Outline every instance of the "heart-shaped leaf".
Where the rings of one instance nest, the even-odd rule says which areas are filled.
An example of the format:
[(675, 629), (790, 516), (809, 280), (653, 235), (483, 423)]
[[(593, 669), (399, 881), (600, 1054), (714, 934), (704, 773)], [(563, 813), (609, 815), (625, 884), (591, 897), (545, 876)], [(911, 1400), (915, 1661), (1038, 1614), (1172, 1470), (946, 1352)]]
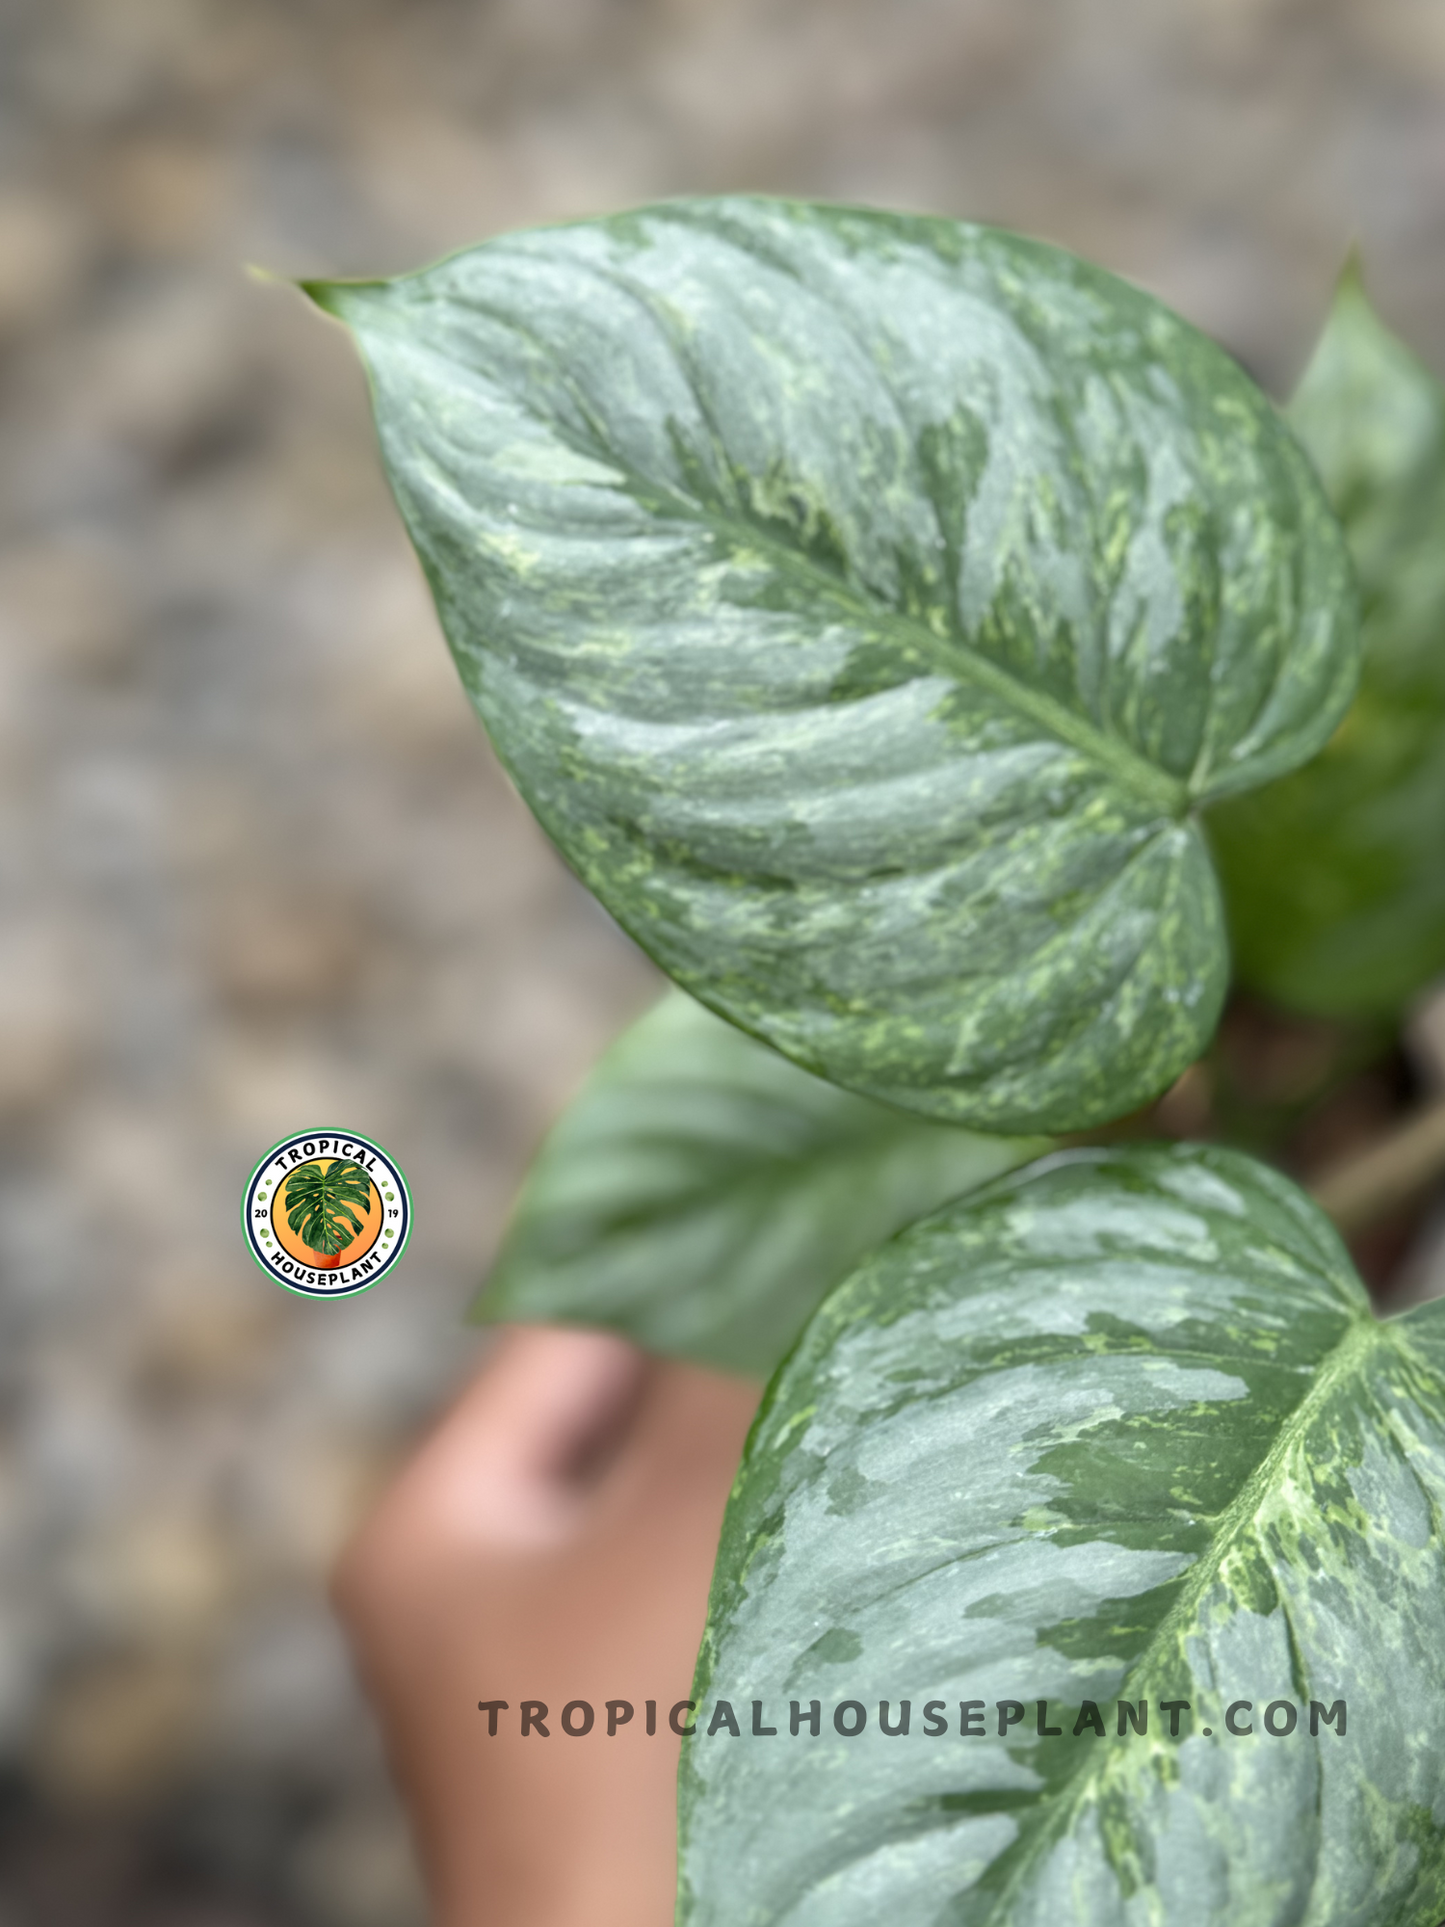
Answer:
[(1445, 1304), (1377, 1323), (1331, 1225), (1288, 1181), (1232, 1151), (1154, 1147), (1059, 1153), (908, 1229), (828, 1297), (766, 1395), (725, 1520), (682, 1777), (682, 1911), (690, 1927), (937, 1927), (1240, 1927), (1433, 1927), (1445, 1910), (1445, 1760), (1439, 1710), (1445, 1672)]
[(579, 1323), (619, 1330), (649, 1350), (766, 1378), (825, 1293), (872, 1247), (913, 1219), (1049, 1148), (1046, 1141), (982, 1137), (852, 1095), (811, 1076), (675, 991), (619, 1039), (555, 1128), (528, 1177), (497, 1263), (474, 1312), (479, 1318)]
[(1287, 413), (1314, 458), (1347, 532), (1362, 589), (1365, 656), (1360, 692), (1344, 723), (1319, 758), (1280, 783), (1226, 805), (1210, 820), (1225, 883), (1238, 969), (1246, 980), (1296, 1008), (1330, 1015), (1391, 1014), (1445, 967), (1445, 388), (1377, 318), (1353, 269), (1341, 283), (1328, 327)]
[(1327, 739), (1357, 673), (1353, 594), (1342, 540), (1300, 448), (1236, 364), (1155, 300), (1058, 249), (948, 221), (758, 200), (688, 201), (495, 241), (392, 283), (311, 284), (310, 293), (354, 329), (370, 373), (384, 460), (466, 684), (510, 773), (559, 849), (617, 919), (684, 988), (811, 1070), (865, 1094), (992, 1131), (1081, 1128), (1137, 1107), (1167, 1085), (1208, 1041), (1227, 984), (1219, 891), (1193, 806), (1292, 769)]

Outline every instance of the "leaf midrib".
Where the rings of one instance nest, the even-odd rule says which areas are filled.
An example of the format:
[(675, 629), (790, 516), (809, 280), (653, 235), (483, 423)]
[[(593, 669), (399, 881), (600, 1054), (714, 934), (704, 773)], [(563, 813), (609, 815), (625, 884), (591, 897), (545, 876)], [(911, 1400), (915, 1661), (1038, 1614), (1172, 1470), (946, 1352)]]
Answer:
[[(1182, 1622), (1193, 1616), (1207, 1588), (1216, 1581), (1222, 1562), (1242, 1525), (1256, 1514), (1281, 1462), (1299, 1441), (1342, 1378), (1362, 1364), (1361, 1354), (1367, 1354), (1386, 1337), (1386, 1326), (1367, 1310), (1357, 1311), (1342, 1338), (1317, 1368), (1311, 1387), (1282, 1424), (1274, 1442), (1222, 1513), (1207, 1548), (1190, 1568), (1177, 1598), (1157, 1625), (1146, 1646), (1120, 1680), (1117, 1697), (1130, 1697), (1129, 1687), (1147, 1671)], [(1112, 1757), (1089, 1750), (1069, 1778), (1067, 1793), (1046, 1813), (979, 1927), (990, 1927), (1009, 1918), (1004, 1909), (1012, 1902), (1045, 1844), (1052, 1846), (1099, 1776), (1108, 1769)]]
[[(660, 516), (658, 497), (674, 506), (674, 514), (702, 525), (735, 547), (763, 548), (786, 566), (819, 582), (833, 599), (846, 601), (863, 621), (888, 634), (950, 681), (972, 680), (1059, 741), (1067, 742), (1144, 802), (1176, 819), (1185, 816), (1195, 800), (1190, 782), (1168, 774), (1122, 740), (1109, 734), (1045, 691), (1035, 689), (976, 649), (955, 625), (947, 637), (939, 636), (927, 623), (873, 603), (857, 584), (833, 572), (762, 524), (721, 511), (714, 505), (624, 467), (572, 376), (551, 346), (512, 317), (472, 302), (494, 324), (519, 334), (551, 363), (592, 431), (593, 447), (583, 446), (553, 421), (523, 405), (540, 427), (566, 449), (615, 470), (639, 505)], [(446, 364), (453, 358), (426, 343), (428, 355)], [(412, 528), (420, 548), (423, 530)]]
[(1189, 782), (1169, 775), (1118, 738), (1113, 737), (1045, 691), (1032, 687), (976, 649), (957, 628), (943, 638), (923, 621), (873, 603), (860, 588), (753, 522), (718, 513), (703, 504), (692, 515), (737, 546), (764, 547), (788, 565), (825, 583), (834, 597), (851, 603), (861, 621), (896, 638), (903, 649), (926, 660), (939, 674), (954, 682), (969, 680), (987, 689), (1016, 712), (1041, 725), (1049, 735), (1072, 746), (1149, 805), (1177, 819), (1185, 816), (1194, 801)]

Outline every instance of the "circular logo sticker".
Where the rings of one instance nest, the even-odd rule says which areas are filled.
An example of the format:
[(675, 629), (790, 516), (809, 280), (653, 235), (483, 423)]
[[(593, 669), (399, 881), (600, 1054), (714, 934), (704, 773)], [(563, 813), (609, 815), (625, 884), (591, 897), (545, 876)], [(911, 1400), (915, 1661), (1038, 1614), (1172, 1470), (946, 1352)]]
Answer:
[(310, 1296), (334, 1297), (354, 1294), (374, 1286), (395, 1264), (407, 1242), (411, 1225), (411, 1200), (403, 1173), (383, 1148), (358, 1133), (328, 1130), (296, 1133), (274, 1144), (253, 1171), (244, 1195), (242, 1217), (247, 1242), (260, 1268), (285, 1289)]

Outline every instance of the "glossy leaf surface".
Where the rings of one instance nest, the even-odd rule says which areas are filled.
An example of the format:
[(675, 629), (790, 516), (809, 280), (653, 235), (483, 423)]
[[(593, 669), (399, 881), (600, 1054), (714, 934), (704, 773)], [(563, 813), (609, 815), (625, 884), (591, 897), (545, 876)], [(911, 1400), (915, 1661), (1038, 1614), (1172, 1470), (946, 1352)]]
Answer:
[(1445, 388), (1377, 318), (1353, 272), (1343, 281), (1325, 334), (1288, 413), (1319, 469), (1348, 534), (1362, 589), (1365, 659), (1360, 692), (1344, 723), (1320, 756), (1289, 779), (1223, 807), (1211, 822), (1225, 881), (1239, 971), (1250, 982), (1296, 1008), (1324, 1014), (1390, 1014), (1445, 967)]
[[(1445, 1763), (1438, 1714), (1445, 1667), (1445, 1304), (1379, 1324), (1329, 1223), (1289, 1182), (1236, 1153), (1188, 1147), (1063, 1152), (921, 1222), (873, 1256), (825, 1302), (765, 1397), (724, 1525), (682, 1776), (682, 1919), (695, 1927), (936, 1927), (1344, 1927), (1434, 1927), (1445, 1911)], [(1117, 1735), (1118, 1700), (1150, 1703), (1147, 1732)], [(816, 1700), (823, 1731), (789, 1734), (788, 1703)], [(861, 1703), (867, 1729), (844, 1739), (830, 1715), (845, 1698)], [(1309, 1701), (1345, 1704), (1345, 1732), (1309, 1716)], [(927, 1700), (942, 1701), (948, 1732), (929, 1736), (921, 1717)], [(982, 1701), (984, 1732), (960, 1734), (964, 1700)], [(722, 1698), (741, 1713), (739, 1737), (713, 1724)], [(1024, 1718), (998, 1737), (999, 1700), (1017, 1702)], [(880, 1731), (880, 1701), (894, 1726), (911, 1700), (908, 1735)], [(1189, 1701), (1171, 1739), (1163, 1701)]]
[(351, 325), (369, 367), (384, 460), (465, 682), (506, 765), (550, 836), (611, 912), (685, 989), (808, 1068), (853, 1089), (991, 1132), (1079, 1128), (1132, 1109), (1161, 1091), (1208, 1040), (1228, 977), (1221, 900), (1193, 806), (1292, 769), (1329, 736), (1356, 675), (1353, 597), (1340, 535), (1296, 442), (1230, 358), (1148, 296), (1061, 252), (1008, 234), (943, 221), (762, 200), (690, 201), (494, 241), (392, 283), (312, 285), (312, 296)]
[(1048, 1141), (982, 1137), (863, 1099), (811, 1076), (675, 991), (615, 1044), (554, 1130), (529, 1174), (504, 1245), (475, 1313), (480, 1318), (585, 1324), (618, 1330), (650, 1351), (763, 1377), (769, 1375), (822, 1297), (866, 1251), (913, 1219), (1047, 1149)]

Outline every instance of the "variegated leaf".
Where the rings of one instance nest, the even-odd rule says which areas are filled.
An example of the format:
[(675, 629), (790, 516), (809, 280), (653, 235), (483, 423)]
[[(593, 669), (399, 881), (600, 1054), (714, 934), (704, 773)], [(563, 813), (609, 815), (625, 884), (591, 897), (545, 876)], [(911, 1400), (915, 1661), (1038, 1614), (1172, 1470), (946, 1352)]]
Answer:
[[(1324, 1927), (1434, 1927), (1445, 1912), (1445, 1539), (1445, 1304), (1377, 1323), (1333, 1228), (1288, 1181), (1236, 1153), (1188, 1147), (1061, 1152), (910, 1228), (828, 1297), (766, 1396), (725, 1520), (683, 1769), (680, 1920), (702, 1927)], [(843, 1700), (858, 1701), (868, 1725), (848, 1739), (830, 1717)], [(789, 1709), (816, 1700), (821, 1732), (790, 1732)], [(1118, 1702), (1149, 1706), (1145, 1733), (1118, 1717)], [(908, 1734), (880, 1730), (880, 1701), (894, 1727), (911, 1701)], [(1023, 1715), (999, 1733), (999, 1702)], [(983, 1731), (960, 1732), (968, 1700)]]
[(1357, 671), (1353, 594), (1342, 540), (1304, 456), (1269, 404), (1229, 358), (1151, 297), (1055, 249), (998, 231), (915, 217), (742, 198), (686, 202), (497, 240), (390, 283), (311, 284), (312, 295), (353, 328), (371, 377), (383, 456), (466, 685), (521, 792), (582, 880), (671, 975), (708, 1005), (818, 1074), (868, 1095), (991, 1132), (1078, 1129), (1131, 1110), (1161, 1091), (1208, 1041), (1229, 975), (1220, 899), (1195, 808), (1294, 768), (1328, 738)]

